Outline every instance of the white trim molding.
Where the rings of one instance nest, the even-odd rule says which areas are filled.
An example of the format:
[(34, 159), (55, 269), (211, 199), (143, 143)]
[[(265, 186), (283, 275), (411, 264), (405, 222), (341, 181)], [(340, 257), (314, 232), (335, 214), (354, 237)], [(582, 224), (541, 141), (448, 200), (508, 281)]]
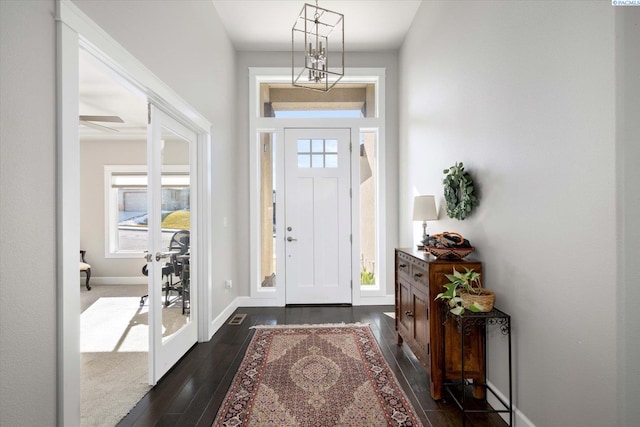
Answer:
[[(352, 305), (363, 305), (393, 304), (393, 288), (389, 289), (385, 279), (387, 275), (386, 200), (386, 178), (385, 123), (386, 117), (385, 86), (386, 72), (384, 68), (347, 68), (341, 83), (374, 83), (376, 87), (376, 117), (360, 118), (283, 118), (261, 117), (259, 109), (260, 84), (268, 82), (275, 83), (290, 83), (290, 68), (273, 68), (249, 67), (249, 112), (250, 156), (249, 175), (250, 201), (249, 205), (250, 215), (250, 297), (261, 301), (253, 303), (262, 306), (270, 302), (269, 306), (284, 306), (285, 290), (280, 279), (275, 291), (275, 299), (272, 291), (268, 293), (260, 288), (261, 280), (259, 272), (260, 260), (260, 213), (259, 204), (260, 194), (259, 147), (258, 134), (264, 132), (273, 132), (276, 140), (276, 163), (280, 165), (284, 164), (284, 152), (283, 145), (285, 128), (350, 128), (352, 132), (352, 144), (357, 145), (359, 135), (363, 131), (377, 131), (376, 150), (377, 167), (376, 212), (377, 234), (376, 275), (379, 281), (375, 289), (367, 290), (360, 286), (360, 263), (359, 188), (353, 185), (352, 212), (352, 231), (353, 235), (352, 258)], [(281, 241), (282, 230), (276, 229), (276, 271), (284, 273), (284, 246)], [(284, 195), (280, 188), (276, 188), (276, 218), (284, 218)], [(352, 152), (352, 182), (359, 182), (359, 158)], [(284, 181), (284, 173), (282, 168), (276, 168), (276, 185), (280, 186)]]
[(146, 277), (142, 276), (126, 277), (94, 277), (92, 276), (90, 280), (90, 286), (97, 285), (97, 286), (104, 285), (115, 285), (119, 286), (138, 285), (146, 285), (148, 281)]
[[(513, 418), (513, 426), (519, 426), (536, 427), (534, 423), (525, 416), (516, 406), (512, 404)], [(502, 408), (503, 406), (501, 402), (494, 396), (490, 393), (487, 393), (487, 402), (494, 408)], [(504, 394), (500, 392), (496, 386), (489, 381), (487, 381), (487, 385), (492, 388), (492, 389), (501, 400), (508, 403), (509, 399)], [(507, 414), (503, 413), (498, 414), (508, 423), (509, 418)]]
[(58, 0), (58, 19), (74, 31), (78, 33), (82, 48), (88, 51), (144, 94), (156, 105), (182, 122), (188, 121), (190, 128), (196, 127), (198, 132), (210, 133), (211, 123), (193, 108), (174, 91), (157, 77), (141, 62), (136, 58), (69, 0)]

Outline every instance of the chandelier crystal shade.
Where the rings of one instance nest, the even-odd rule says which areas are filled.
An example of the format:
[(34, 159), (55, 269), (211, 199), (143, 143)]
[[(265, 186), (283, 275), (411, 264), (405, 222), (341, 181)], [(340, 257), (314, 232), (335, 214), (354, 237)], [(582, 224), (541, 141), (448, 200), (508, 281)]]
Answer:
[(292, 29), (292, 85), (327, 92), (344, 76), (344, 15), (319, 7), (316, 2), (316, 6), (309, 4), (304, 5)]

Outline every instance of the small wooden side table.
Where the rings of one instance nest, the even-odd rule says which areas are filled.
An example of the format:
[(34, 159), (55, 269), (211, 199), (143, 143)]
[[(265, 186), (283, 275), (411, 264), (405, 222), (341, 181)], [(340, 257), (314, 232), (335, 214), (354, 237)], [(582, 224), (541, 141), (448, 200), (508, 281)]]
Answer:
[(465, 337), (470, 335), (474, 327), (479, 326), (483, 329), (484, 344), (482, 348), (484, 353), (482, 356), (485, 366), (484, 372), (486, 372), (486, 330), (488, 326), (498, 326), (502, 334), (507, 336), (508, 344), (508, 356), (509, 382), (508, 403), (501, 398), (492, 387), (485, 382), (479, 385), (475, 380), (473, 386), (479, 386), (490, 392), (501, 404), (502, 408), (496, 409), (486, 406), (478, 406), (474, 399), (466, 395), (465, 386), (471, 385), (465, 375), (464, 357), (462, 360), (460, 380), (444, 382), (444, 389), (452, 398), (462, 414), (462, 423), (464, 427), (467, 413), (508, 413), (510, 427), (513, 422), (512, 395), (512, 359), (510, 315), (496, 308), (489, 312), (483, 313), (477, 313), (467, 310), (461, 315), (454, 315), (447, 310), (445, 321), (455, 321), (460, 332), (460, 353), (465, 355)]

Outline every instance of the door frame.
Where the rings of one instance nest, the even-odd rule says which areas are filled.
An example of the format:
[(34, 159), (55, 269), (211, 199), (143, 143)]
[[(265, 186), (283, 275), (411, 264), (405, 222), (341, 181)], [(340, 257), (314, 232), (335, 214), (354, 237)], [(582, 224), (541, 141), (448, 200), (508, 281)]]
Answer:
[(57, 425), (80, 425), (80, 281), (78, 271), (78, 259), (80, 235), (79, 222), (80, 193), (79, 178), (80, 169), (78, 127), (79, 48), (85, 49), (106, 65), (132, 87), (144, 93), (150, 101), (159, 106), (180, 122), (194, 130), (198, 135), (198, 180), (203, 183), (198, 188), (200, 200), (198, 219), (198, 229), (203, 237), (200, 241), (197, 253), (201, 284), (198, 297), (198, 341), (207, 341), (211, 335), (209, 318), (211, 311), (211, 264), (209, 257), (211, 198), (207, 196), (211, 187), (210, 155), (211, 151), (211, 123), (187, 103), (69, 0), (57, 0), (56, 4), (57, 120), (57, 164), (56, 201), (57, 211), (56, 222), (57, 244), (57, 340), (58, 346)]
[[(266, 132), (274, 134), (276, 141), (275, 159), (277, 165), (284, 165), (284, 152), (283, 145), (285, 128), (351, 128), (351, 141), (359, 141), (359, 132), (374, 130), (377, 134), (378, 181), (376, 214), (377, 240), (377, 275), (381, 283), (375, 290), (361, 289), (359, 268), (360, 240), (359, 220), (360, 216), (360, 186), (352, 186), (352, 228), (353, 240), (351, 258), (353, 287), (352, 288), (352, 305), (370, 305), (389, 304), (390, 296), (393, 292), (393, 286), (386, 283), (387, 269), (386, 183), (385, 128), (385, 78), (386, 72), (384, 68), (346, 68), (345, 75), (340, 82), (369, 83), (376, 83), (376, 116), (366, 118), (282, 118), (260, 117), (260, 83), (290, 83), (291, 79), (290, 68), (275, 68), (249, 67), (249, 100), (250, 164), (249, 168), (250, 214), (249, 234), (250, 242), (250, 299), (243, 301), (243, 305), (264, 306), (285, 306), (285, 287), (276, 285), (275, 289), (261, 287), (260, 267), (261, 263), (260, 220), (260, 154), (259, 133)], [(281, 187), (284, 180), (284, 168), (276, 166), (276, 218), (284, 218), (284, 195)], [(279, 274), (284, 274), (284, 230), (276, 226), (276, 269)], [(352, 150), (351, 155), (351, 182), (359, 182), (360, 169), (358, 150)]]

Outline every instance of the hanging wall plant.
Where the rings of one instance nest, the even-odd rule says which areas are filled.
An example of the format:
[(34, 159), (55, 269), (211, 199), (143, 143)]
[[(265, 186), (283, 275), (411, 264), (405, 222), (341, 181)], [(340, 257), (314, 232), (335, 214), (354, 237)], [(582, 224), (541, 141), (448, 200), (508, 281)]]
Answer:
[(446, 203), (446, 210), (449, 217), (460, 220), (464, 220), (478, 204), (478, 200), (474, 193), (474, 187), (472, 178), (464, 169), (463, 163), (460, 162), (442, 172), (446, 175), (443, 181), (444, 187), (444, 195)]

